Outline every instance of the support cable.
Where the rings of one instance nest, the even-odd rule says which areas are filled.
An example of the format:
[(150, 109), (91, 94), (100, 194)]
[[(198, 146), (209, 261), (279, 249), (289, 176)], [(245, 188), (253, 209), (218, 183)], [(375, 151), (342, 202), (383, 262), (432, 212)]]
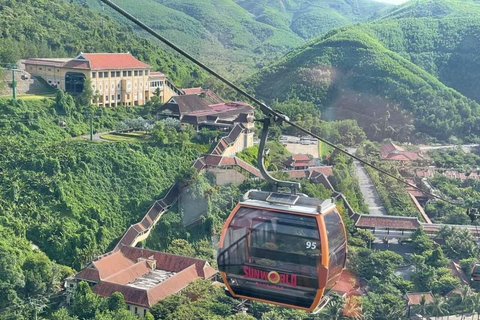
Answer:
[(407, 186), (411, 187), (432, 197), (446, 202), (459, 207), (459, 204), (434, 194), (408, 182), (369, 162), (360, 158), (345, 150), (344, 150), (333, 143), (298, 125), (282, 113), (269, 107), (263, 102), (215, 71), (169, 40), (161, 35), (134, 16), (110, 0), (99, 0), (147, 32), (160, 41), (209, 73), (240, 94), (257, 104), (261, 111), (276, 123), (284, 122), (300, 131), (317, 139), (348, 156), (371, 168)]

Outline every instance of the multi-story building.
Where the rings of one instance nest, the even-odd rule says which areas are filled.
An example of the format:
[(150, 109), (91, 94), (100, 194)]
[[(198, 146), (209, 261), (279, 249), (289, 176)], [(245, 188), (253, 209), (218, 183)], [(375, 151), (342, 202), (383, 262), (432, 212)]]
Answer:
[(151, 72), (151, 66), (137, 59), (129, 53), (82, 53), (73, 59), (53, 58), (44, 59), (32, 58), (24, 61), (26, 71), (34, 76), (43, 78), (50, 85), (74, 95), (83, 93), (85, 79), (90, 79), (94, 95), (93, 103), (102, 106), (114, 106), (123, 105), (128, 106), (145, 104), (155, 94), (159, 94), (161, 103), (182, 92), (171, 84), (163, 73), (157, 72)]

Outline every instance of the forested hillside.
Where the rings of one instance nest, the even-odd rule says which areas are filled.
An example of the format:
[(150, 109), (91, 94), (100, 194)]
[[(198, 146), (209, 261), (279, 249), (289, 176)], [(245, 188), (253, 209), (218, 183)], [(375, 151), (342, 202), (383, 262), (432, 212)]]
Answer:
[(8, 63), (17, 62), (20, 58), (33, 57), (73, 57), (82, 52), (131, 52), (135, 57), (152, 65), (154, 70), (158, 69), (167, 74), (176, 84), (185, 86), (199, 83), (200, 79), (204, 74), (196, 67), (171, 53), (140, 37), (132, 29), (122, 25), (108, 17), (102, 17), (98, 14), (74, 1), (54, 0), (45, 1), (27, 0), (0, 0), (0, 63)]
[[(318, 108), (322, 109), (324, 116), (331, 118), (355, 118), (364, 129), (369, 137), (375, 139), (391, 138), (402, 141), (411, 139), (416, 132), (443, 140), (449, 139), (454, 136), (468, 140), (480, 135), (480, 107), (477, 103), (445, 85), (432, 75), (399, 54), (391, 50), (380, 42), (371, 24), (342, 27), (313, 40), (289, 54), (276, 63), (263, 69), (247, 81), (247, 85), (256, 91), (259, 96), (270, 101), (275, 99), (286, 100), (297, 97), (302, 100), (313, 101)], [(404, 36), (423, 40), (421, 30), (413, 29)], [(377, 33), (383, 32), (381, 25), (377, 25)], [(464, 81), (465, 85), (476, 85), (472, 82)], [(459, 78), (463, 71), (457, 69)]]
[[(341, 0), (317, 1), (292, 0), (286, 1), (212, 0), (119, 0), (115, 2), (180, 46), (200, 58), (216, 70), (227, 73), (231, 77), (242, 78), (284, 53), (302, 44), (304, 40), (323, 33), (334, 27), (355, 21), (366, 20), (383, 8), (390, 6), (370, 0), (349, 1)], [(100, 12), (101, 8), (97, 0), (86, 0), (89, 6)], [(104, 14), (113, 15), (122, 21), (127, 22), (107, 7)]]
[(466, 96), (480, 102), (480, 58), (478, 54), (480, 50), (480, 2), (474, 1), (442, 0), (417, 0), (412, 1), (393, 11), (369, 26), (376, 36), (387, 48), (400, 54), (436, 77), (446, 85), (455, 89)]
[[(153, 201), (159, 198), (176, 180), (180, 179), (200, 152), (194, 144), (157, 147), (151, 143), (89, 143), (72, 139), (72, 134), (87, 133), (88, 109), (74, 106), (73, 99), (67, 97), (63, 99), (36, 101), (24, 101), (0, 100), (0, 229), (2, 233), (1, 247), (7, 246), (9, 250), (0, 250), (0, 319), (8, 306), (19, 306), (17, 320), (30, 312), (23, 307), (29, 297), (44, 297), (56, 291), (55, 287), (66, 272), (50, 260), (79, 270), (96, 256), (112, 248), (130, 224), (138, 220), (146, 211)], [(134, 117), (138, 109), (119, 109), (98, 111), (93, 125), (100, 130), (112, 129), (122, 118)], [(42, 264), (42, 271), (32, 277), (29, 285), (29, 271), (37, 265)], [(68, 126), (63, 128), (58, 124), (64, 120)], [(36, 245), (40, 250), (32, 250)]]

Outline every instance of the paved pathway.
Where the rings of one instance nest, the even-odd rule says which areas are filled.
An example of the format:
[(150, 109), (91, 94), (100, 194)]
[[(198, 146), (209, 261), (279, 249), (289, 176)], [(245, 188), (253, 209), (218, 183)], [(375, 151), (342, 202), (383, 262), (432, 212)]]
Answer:
[[(360, 189), (369, 208), (370, 215), (386, 215), (386, 211), (383, 206), (375, 187), (363, 165), (359, 161), (354, 160), (355, 171), (359, 181)], [(353, 148), (348, 148), (349, 153), (353, 153), (357, 150)]]
[[(419, 146), (420, 150), (429, 150), (446, 149), (450, 149), (458, 147), (457, 145), (443, 145), (439, 146)], [(473, 151), (471, 150), (480, 146), (480, 144), (464, 144), (466, 145), (461, 145), (462, 150), (467, 153)]]

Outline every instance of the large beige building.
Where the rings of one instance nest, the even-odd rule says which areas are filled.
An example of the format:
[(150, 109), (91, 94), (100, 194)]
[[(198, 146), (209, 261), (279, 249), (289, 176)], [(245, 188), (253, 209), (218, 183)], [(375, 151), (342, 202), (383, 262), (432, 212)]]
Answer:
[(51, 58), (46, 59), (32, 58), (24, 61), (26, 71), (34, 76), (43, 78), (50, 85), (74, 95), (82, 93), (85, 79), (90, 79), (95, 96), (92, 102), (101, 106), (114, 106), (123, 105), (128, 106), (145, 104), (155, 94), (159, 95), (161, 102), (167, 101), (173, 96), (180, 94), (180, 90), (174, 87), (163, 73), (157, 72), (151, 72), (151, 66), (137, 59), (129, 53), (82, 53), (73, 59)]

